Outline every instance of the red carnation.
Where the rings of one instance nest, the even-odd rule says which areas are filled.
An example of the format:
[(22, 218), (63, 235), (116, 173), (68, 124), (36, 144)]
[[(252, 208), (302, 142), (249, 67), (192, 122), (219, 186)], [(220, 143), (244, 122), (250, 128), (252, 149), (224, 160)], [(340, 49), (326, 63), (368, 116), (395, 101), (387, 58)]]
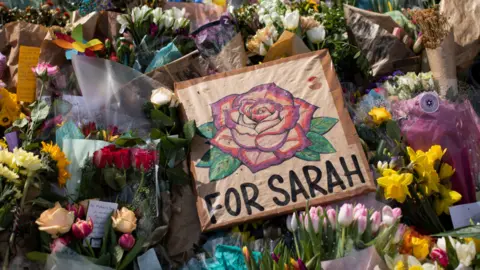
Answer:
[(131, 167), (130, 152), (128, 149), (120, 149), (117, 151), (113, 152), (113, 162), (116, 168), (121, 169), (128, 169)]

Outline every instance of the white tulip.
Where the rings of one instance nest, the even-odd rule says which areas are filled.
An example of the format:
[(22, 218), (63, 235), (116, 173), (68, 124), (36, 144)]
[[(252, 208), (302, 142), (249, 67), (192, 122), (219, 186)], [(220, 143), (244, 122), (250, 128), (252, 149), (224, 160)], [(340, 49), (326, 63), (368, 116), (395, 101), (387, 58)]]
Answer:
[(173, 17), (176, 19), (180, 19), (185, 17), (186, 10), (184, 9), (186, 8), (179, 9), (175, 7), (172, 8), (173, 12)]
[(460, 263), (467, 267), (471, 265), (472, 261), (475, 257), (476, 253), (475, 243), (472, 241), (468, 242), (470, 243), (464, 244), (457, 242), (455, 245), (455, 249), (457, 254), (458, 260), (459, 258)]
[(167, 28), (171, 28), (174, 24), (175, 20), (174, 18), (169, 16), (165, 16), (164, 19), (165, 27)]
[(306, 32), (308, 38), (312, 43), (317, 44), (325, 40), (325, 36), (326, 34), (325, 30), (323, 26), (318, 26), (316, 27), (311, 29)]
[(288, 11), (285, 14), (283, 21), (284, 28), (288, 30), (294, 30), (298, 27), (299, 23), (300, 15), (298, 10), (296, 10), (292, 12)]
[(121, 26), (119, 33), (123, 33), (128, 26), (129, 24), (129, 15), (127, 14), (121, 14), (123, 15), (118, 15), (116, 19), (117, 21)]
[(162, 8), (157, 7), (152, 11), (153, 21), (157, 26), (160, 25), (163, 17), (163, 13)]

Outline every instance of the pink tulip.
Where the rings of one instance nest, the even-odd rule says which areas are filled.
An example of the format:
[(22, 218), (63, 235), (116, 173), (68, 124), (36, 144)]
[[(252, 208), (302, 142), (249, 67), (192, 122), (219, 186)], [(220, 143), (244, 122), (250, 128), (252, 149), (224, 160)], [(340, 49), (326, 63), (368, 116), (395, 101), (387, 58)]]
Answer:
[(127, 234), (124, 234), (120, 237), (118, 242), (119, 242), (120, 247), (124, 248), (123, 249), (128, 251), (128, 250), (132, 249), (135, 244), (136, 241), (134, 237), (130, 234), (126, 233)]
[(352, 204), (343, 204), (340, 209), (338, 217), (338, 223), (345, 227), (350, 226), (353, 221), (353, 208)]
[(88, 221), (82, 220), (81, 221), (78, 217), (77, 220), (72, 226), (72, 232), (77, 239), (83, 239), (89, 235), (93, 230), (93, 226), (94, 226), (91, 218), (88, 219)]
[(446, 267), (447, 267), (449, 262), (447, 252), (439, 248), (433, 248), (430, 254), (430, 258), (434, 261), (438, 262), (441, 266)]
[(397, 231), (394, 237), (393, 242), (395, 244), (399, 243), (403, 238), (403, 236), (407, 227), (405, 224), (399, 224)]
[(36, 67), (32, 67), (32, 72), (34, 72), (36, 76), (40, 78), (51, 77), (55, 75), (59, 72), (59, 67), (57, 66), (53, 66), (47, 63), (43, 62), (44, 63), (39, 63)]
[(84, 218), (86, 213), (85, 214), (85, 209), (82, 205), (78, 204), (70, 204), (65, 208), (69, 211), (70, 211), (74, 212), (75, 216), (75, 218), (83, 219)]
[(383, 224), (390, 226), (394, 224), (401, 216), (402, 213), (400, 208), (397, 208), (393, 209), (389, 206), (384, 206), (382, 210), (382, 214)]
[[(313, 207), (311, 209), (310, 207), (309, 215), (305, 215), (305, 219), (304, 223), (305, 225), (305, 229), (310, 229), (309, 216), (312, 223), (313, 229), (315, 233), (318, 233), (319, 228), (320, 218), (318, 214), (317, 208)], [(313, 208), (313, 212), (312, 210)]]
[(54, 239), (50, 245), (51, 254), (62, 250), (63, 248), (69, 244), (71, 240), (69, 236), (67, 235), (66, 235), (63, 237)]
[(370, 218), (371, 222), (371, 228), (373, 233), (376, 233), (378, 231), (381, 224), (381, 215), (379, 211), (375, 211)]
[(368, 213), (368, 211), (363, 204), (357, 204), (353, 210), (353, 214), (354, 220), (358, 220), (359, 217), (364, 216), (366, 217)]
[[(336, 226), (336, 213), (335, 209), (330, 208), (330, 209), (327, 210), (327, 216), (328, 220), (334, 230)], [(325, 222), (326, 224), (326, 219)]]
[(359, 218), (357, 220), (357, 226), (358, 232), (359, 234), (363, 234), (365, 232), (367, 225), (367, 217), (362, 215), (363, 216), (359, 216)]

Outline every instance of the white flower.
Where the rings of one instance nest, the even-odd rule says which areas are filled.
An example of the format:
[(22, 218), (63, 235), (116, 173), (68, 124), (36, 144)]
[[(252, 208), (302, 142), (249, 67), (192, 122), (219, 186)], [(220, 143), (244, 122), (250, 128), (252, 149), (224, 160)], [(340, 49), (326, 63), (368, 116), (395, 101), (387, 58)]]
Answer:
[(129, 15), (127, 14), (120, 14), (122, 15), (118, 15), (116, 19), (119, 24), (121, 25), (120, 32), (121, 33), (123, 33), (124, 32), (127, 27), (128, 29), (129, 23)]
[(299, 12), (300, 11), (296, 10), (292, 12), (288, 11), (285, 14), (283, 21), (284, 28), (288, 30), (294, 30), (298, 27), (300, 16)]
[(326, 33), (324, 27), (322, 26), (317, 26), (307, 31), (307, 33), (306, 33), (308, 38), (312, 43), (317, 44), (323, 41), (325, 38)]
[(162, 24), (163, 18), (163, 13), (162, 8), (157, 7), (152, 11), (153, 21), (157, 26), (160, 26)]
[(475, 257), (476, 253), (475, 243), (472, 241), (468, 242), (470, 243), (464, 244), (458, 242), (454, 245), (457, 255), (457, 256), (461, 264), (465, 266), (470, 266), (472, 262), (472, 261)]
[[(447, 252), (447, 248), (446, 241), (445, 237), (442, 237), (437, 240), (437, 246), (444, 251)], [(455, 247), (457, 242), (456, 240), (449, 236), (450, 243), (451, 243), (453, 247)]]
[(42, 168), (42, 164), (40, 158), (36, 155), (30, 152), (28, 152), (22, 149), (15, 148), (13, 154), (14, 152), (14, 159), (16, 164), (20, 167), (26, 169), (28, 174), (30, 174)]
[(184, 9), (186, 8), (182, 8), (181, 10), (175, 7), (172, 8), (173, 13), (173, 17), (176, 19), (180, 19), (185, 17), (186, 10)]
[[(152, 13), (149, 13), (152, 9), (149, 7), (145, 5), (140, 8), (138, 7), (133, 8), (131, 15), (133, 22), (137, 22), (146, 20), (151, 14)], [(148, 16), (147, 14), (148, 12)]]
[(176, 100), (176, 98), (173, 92), (167, 89), (162, 87), (152, 91), (150, 102), (157, 106), (161, 106), (163, 105), (170, 104), (172, 100)]
[(0, 177), (4, 177), (6, 179), (11, 181), (15, 180), (19, 178), (18, 174), (17, 174), (9, 169), (8, 167), (1, 164), (0, 165)]
[(175, 20), (174, 18), (169, 16), (165, 16), (164, 19), (166, 29), (167, 28), (171, 28), (174, 24)]
[(188, 19), (184, 18), (178, 18), (180, 19), (175, 19), (175, 21), (172, 29), (175, 30), (181, 29), (182, 28), (186, 26), (188, 22)]
[(260, 22), (264, 23), (267, 27), (268, 26), (273, 24), (273, 21), (270, 15), (269, 14), (265, 14), (267, 15), (264, 15), (259, 18)]
[(261, 56), (265, 56), (266, 55), (268, 51), (266, 47), (262, 42), (260, 45), (259, 52), (259, 53)]

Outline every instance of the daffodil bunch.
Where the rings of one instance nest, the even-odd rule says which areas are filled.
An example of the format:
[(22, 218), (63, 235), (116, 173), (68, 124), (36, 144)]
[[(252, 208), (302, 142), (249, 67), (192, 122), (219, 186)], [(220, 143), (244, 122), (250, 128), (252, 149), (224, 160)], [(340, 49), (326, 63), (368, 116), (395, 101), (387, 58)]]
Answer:
[(442, 158), (447, 150), (438, 145), (433, 145), (428, 151), (416, 150), (406, 146), (406, 156), (396, 156), (387, 161), (379, 161), (377, 165), (377, 170), (380, 175), (377, 180), (380, 192), (386, 200), (389, 200), (392, 205), (399, 205), (404, 212), (406, 217), (411, 223), (432, 233), (436, 233), (444, 231), (444, 224), (441, 223), (438, 217), (443, 214), (449, 214), (449, 207), (459, 201), (462, 196), (458, 192), (451, 190), (450, 177), (456, 172), (449, 164), (442, 162)]

